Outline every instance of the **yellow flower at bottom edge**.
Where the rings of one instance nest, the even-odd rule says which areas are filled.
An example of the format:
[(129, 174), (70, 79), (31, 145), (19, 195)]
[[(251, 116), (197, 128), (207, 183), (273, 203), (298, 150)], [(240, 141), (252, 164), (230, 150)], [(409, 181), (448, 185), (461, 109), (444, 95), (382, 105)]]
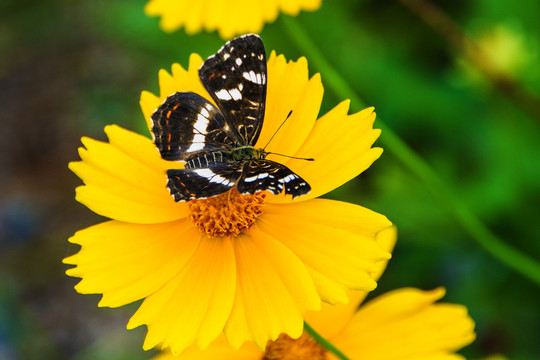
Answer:
[[(83, 138), (79, 153), (82, 161), (71, 163), (69, 168), (82, 179), (85, 185), (77, 188), (76, 199), (98, 214), (113, 219), (77, 232), (69, 241), (81, 245), (81, 251), (63, 261), (77, 266), (66, 271), (68, 275), (83, 278), (76, 286), (77, 292), (104, 294), (98, 306), (118, 307), (140, 299), (145, 299), (128, 324), (128, 329), (146, 324), (148, 329), (144, 345), (145, 350), (158, 345), (178, 353), (195, 342), (203, 349), (222, 333), (235, 348), (249, 339), (263, 349), (269, 339), (275, 340), (282, 332), (296, 339), (303, 332), (303, 315), (307, 310), (320, 310), (321, 300), (334, 304), (348, 302), (347, 289), (372, 290), (377, 286), (371, 275), (378, 263), (389, 258), (390, 254), (375, 241), (376, 234), (392, 225), (386, 217), (355, 204), (315, 198), (343, 184), (369, 167), (381, 155), (381, 148), (370, 148), (381, 132), (372, 128), (375, 117), (372, 108), (348, 116), (348, 101), (343, 102), (317, 120), (323, 92), (319, 74), (309, 78), (307, 62), (303, 57), (294, 63), (272, 53), (268, 61), (266, 110), (263, 126), (256, 147), (264, 146), (292, 109), (292, 115), (266, 148), (270, 152), (312, 158), (316, 161), (285, 159), (284, 165), (311, 184), (312, 192), (293, 201), (291, 197), (263, 192), (243, 196), (234, 191), (204, 200), (175, 203), (166, 187), (166, 170), (183, 164), (162, 160), (151, 139), (116, 126), (106, 126), (109, 143)], [(198, 71), (203, 59), (192, 54), (188, 70), (175, 63), (171, 73), (160, 71), (160, 97), (144, 91), (141, 96), (142, 111), (147, 119), (166, 97), (178, 91), (192, 91), (210, 100), (199, 79)]]
[(302, 10), (313, 11), (320, 8), (322, 0), (199, 0), (195, 1), (189, 0), (150, 0), (145, 7), (145, 13), (149, 16), (161, 16), (160, 26), (164, 32), (171, 32), (183, 27), (189, 35), (197, 33), (204, 29), (209, 32), (217, 30), (223, 39), (229, 39), (236, 35), (247, 33), (260, 33), (265, 23), (273, 22), (277, 17), (279, 12), (295, 16)]
[[(306, 319), (313, 328), (346, 356), (352, 360), (460, 360), (465, 359), (454, 352), (471, 343), (475, 338), (474, 323), (467, 313), (467, 309), (461, 305), (435, 302), (444, 296), (445, 291), (441, 288), (430, 291), (424, 291), (412, 288), (403, 288), (382, 295), (358, 307), (368, 293), (359, 291), (351, 292), (351, 300), (348, 304), (331, 306), (324, 303), (322, 311), (306, 313)], [(178, 357), (166, 352), (156, 356), (151, 360), (332, 360), (337, 358), (304, 332), (300, 338), (294, 339), (282, 334), (276, 341), (269, 341), (263, 352), (252, 343), (245, 343), (239, 350), (233, 349), (222, 336), (203, 351), (193, 345)], [(379, 233), (378, 240), (387, 250), (392, 248), (396, 238), (395, 229), (391, 228)], [(385, 264), (381, 263), (374, 276), (376, 278), (383, 272)]]

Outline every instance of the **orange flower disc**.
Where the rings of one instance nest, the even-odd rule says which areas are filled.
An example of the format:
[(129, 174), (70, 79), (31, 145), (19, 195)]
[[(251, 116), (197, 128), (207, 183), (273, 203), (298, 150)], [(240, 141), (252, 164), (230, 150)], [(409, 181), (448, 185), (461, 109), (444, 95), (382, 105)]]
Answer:
[(191, 211), (190, 219), (196, 226), (201, 231), (211, 237), (231, 236), (235, 236), (245, 230), (249, 229), (255, 222), (258, 216), (262, 214), (266, 193), (264, 192), (258, 192), (252, 195), (242, 195), (234, 188), (229, 191), (217, 196), (206, 199), (196, 200), (191, 200), (188, 204)]
[(275, 341), (269, 341), (266, 347), (264, 357), (261, 359), (266, 360), (328, 360), (327, 351), (315, 340), (306, 333), (304, 332), (299, 339), (294, 339), (282, 333)]

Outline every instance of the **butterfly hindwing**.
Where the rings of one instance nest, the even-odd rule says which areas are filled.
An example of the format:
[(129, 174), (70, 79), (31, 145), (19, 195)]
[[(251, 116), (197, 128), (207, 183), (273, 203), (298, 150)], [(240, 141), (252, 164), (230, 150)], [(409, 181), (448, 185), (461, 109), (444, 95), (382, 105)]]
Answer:
[(311, 188), (309, 184), (299, 176), (293, 172), (286, 166), (270, 160), (252, 160), (246, 162), (243, 167), (241, 176), (237, 184), (237, 190), (242, 194), (253, 194), (258, 191), (268, 190), (274, 194), (278, 194), (285, 190), (285, 194), (291, 194), (293, 199), (299, 196), (304, 195), (310, 192)]
[(218, 195), (231, 189), (236, 183), (240, 177), (242, 172), (242, 165), (238, 163), (223, 163), (219, 164), (213, 164), (209, 167), (205, 168), (191, 169), (172, 169), (167, 171), (168, 180), (167, 186), (175, 201), (188, 201), (194, 199), (202, 199)]
[(169, 96), (162, 105), (158, 107), (151, 117), (152, 123), (152, 133), (154, 137), (154, 141), (164, 160), (187, 160), (200, 153), (222, 150), (228, 146), (232, 147), (236, 140), (230, 130), (221, 111), (200, 95), (189, 92), (178, 92)]
[(242, 145), (255, 145), (261, 130), (265, 111), (267, 70), (265, 50), (262, 40), (256, 35), (251, 34), (237, 38), (227, 43), (214, 55), (209, 57), (203, 64), (199, 70), (201, 82), (232, 126), (236, 131), (242, 140)]

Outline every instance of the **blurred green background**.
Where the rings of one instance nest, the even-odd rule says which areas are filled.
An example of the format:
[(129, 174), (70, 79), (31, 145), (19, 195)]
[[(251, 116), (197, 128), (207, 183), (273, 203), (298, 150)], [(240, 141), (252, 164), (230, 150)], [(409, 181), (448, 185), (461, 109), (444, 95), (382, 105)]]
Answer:
[[(145, 17), (143, 10), (146, 0), (86, 1), (3, 0), (0, 4), (0, 338), (0, 359), (148, 359), (154, 353), (141, 351), (145, 329), (125, 330), (125, 325), (137, 304), (117, 309), (98, 309), (98, 295), (79, 295), (72, 289), (78, 280), (66, 277), (61, 259), (78, 250), (66, 240), (74, 231), (104, 220), (74, 201), (74, 188), (81, 183), (67, 168), (67, 163), (76, 159), (81, 135), (105, 140), (103, 126), (113, 123), (148, 134), (138, 103), (141, 90), (158, 91), (157, 71), (176, 62), (186, 65), (191, 51), (207, 57), (224, 43), (215, 33), (187, 36), (183, 30), (167, 35), (158, 28), (158, 19)], [(423, 2), (439, 9), (451, 26), (432, 17), (421, 17), (422, 9), (408, 1), (347, 0), (324, 0), (320, 11), (302, 14), (295, 19), (366, 104), (375, 106), (379, 117), (421, 156), (450, 187), (453, 193), (503, 240), (540, 262), (540, 60), (540, 5), (539, 1), (447, 0)], [(381, 158), (365, 173), (327, 196), (357, 203), (387, 215), (399, 228), (399, 239), (393, 258), (374, 295), (407, 285), (428, 289), (443, 285), (449, 290), (445, 300), (466, 305), (477, 324), (478, 340), (460, 352), (472, 360), (500, 354), (512, 360), (540, 359), (540, 286), (495, 259), (468, 236), (444, 206), (388, 148)], [(265, 27), (261, 35), (269, 52), (272, 48), (293, 60), (305, 54), (292, 41), (281, 18)], [(469, 47), (459, 47), (461, 32), (468, 34), (485, 61), (471, 61)], [(342, 100), (326, 86), (322, 114)], [(491, 66), (487, 77), (485, 65)]]

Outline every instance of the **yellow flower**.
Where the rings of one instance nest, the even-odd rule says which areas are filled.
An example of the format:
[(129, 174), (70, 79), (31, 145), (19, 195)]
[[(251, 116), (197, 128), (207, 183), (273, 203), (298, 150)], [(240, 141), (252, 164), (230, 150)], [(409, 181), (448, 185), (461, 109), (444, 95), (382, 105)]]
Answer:
[[(322, 311), (306, 313), (306, 320), (315, 330), (351, 360), (457, 360), (464, 358), (454, 352), (471, 343), (475, 338), (473, 320), (469, 317), (464, 306), (445, 303), (434, 303), (446, 293), (441, 287), (431, 291), (424, 291), (412, 288), (403, 288), (385, 294), (363, 304), (355, 311), (368, 293), (359, 291), (351, 292), (351, 300), (348, 304), (331, 306), (324, 303)], [(332, 360), (337, 358), (326, 350), (305, 332), (296, 340), (282, 334), (276, 341), (269, 341), (264, 352), (252, 343), (246, 343), (237, 350), (228, 345), (224, 337), (220, 338), (203, 350), (193, 345), (179, 356), (174, 356), (166, 351), (151, 360), (258, 360), (262, 359), (281, 360)], [(391, 228), (379, 234), (378, 239), (388, 250), (393, 246), (395, 239), (395, 229)], [(375, 277), (383, 271), (383, 263)]]
[(280, 11), (289, 15), (296, 16), (301, 10), (312, 11), (320, 8), (322, 0), (200, 0), (196, 1), (188, 0), (150, 0), (145, 8), (145, 13), (149, 16), (161, 16), (160, 26), (164, 32), (171, 32), (183, 27), (188, 34), (197, 33), (204, 29), (209, 32), (217, 30), (223, 39), (229, 39), (237, 35), (245, 33), (260, 33), (264, 24), (274, 22)]
[[(427, 292), (413, 288), (403, 288), (385, 294), (367, 302), (355, 314), (353, 305), (358, 305), (358, 301), (347, 305), (326, 306), (322, 311), (311, 314), (312, 320), (318, 319), (318, 326), (313, 328), (321, 334), (332, 333), (327, 339), (351, 360), (459, 360), (464, 358), (454, 352), (471, 343), (475, 338), (473, 320), (468, 316), (466, 308), (460, 305), (435, 302), (444, 296), (445, 291), (442, 287)], [(151, 360), (256, 360), (264, 359), (281, 360), (331, 360), (337, 358), (304, 332), (300, 338), (294, 339), (282, 334), (276, 341), (270, 341), (263, 352), (252, 343), (246, 343), (237, 350), (228, 345), (225, 339), (221, 337), (204, 350), (192, 346), (178, 357), (166, 352), (157, 356)]]
[[(85, 185), (77, 188), (76, 199), (98, 214), (114, 219), (77, 232), (70, 240), (83, 248), (63, 262), (77, 266), (67, 271), (68, 275), (83, 278), (76, 287), (77, 292), (104, 294), (98, 306), (117, 307), (141, 299), (145, 299), (127, 325), (130, 329), (145, 324), (149, 328), (143, 348), (148, 349), (160, 344), (177, 354), (194, 342), (203, 349), (222, 333), (235, 348), (250, 339), (263, 348), (269, 339), (276, 339), (282, 332), (296, 339), (303, 333), (303, 313), (309, 310), (319, 310), (322, 300), (329, 303), (347, 303), (347, 289), (372, 290), (377, 286), (371, 275), (378, 263), (391, 256), (375, 240), (376, 234), (392, 225), (384, 216), (354, 204), (316, 198), (348, 181), (369, 167), (381, 155), (381, 148), (370, 148), (381, 132), (372, 128), (375, 117), (372, 108), (347, 116), (349, 101), (344, 101), (316, 121), (324, 91), (319, 74), (309, 78), (307, 62), (303, 57), (294, 63), (272, 53), (268, 61), (266, 114), (257, 146), (263, 147), (292, 109), (292, 115), (268, 146), (266, 151), (313, 158), (315, 162), (289, 159), (283, 163), (310, 183), (312, 192), (293, 201), (291, 197), (262, 192), (251, 195), (241, 195), (232, 191), (209, 199), (175, 203), (166, 188), (166, 170), (183, 164), (162, 160), (150, 139), (116, 126), (106, 126), (109, 143), (82, 138), (85, 147), (79, 150), (82, 161), (70, 163), (70, 169), (82, 179)], [(199, 80), (198, 71), (203, 59), (193, 54), (187, 71), (177, 64), (172, 66), (172, 75), (162, 70), (159, 75), (161, 94), (141, 93), (141, 107), (147, 120), (168, 95), (178, 91), (196, 92), (211, 101)]]

